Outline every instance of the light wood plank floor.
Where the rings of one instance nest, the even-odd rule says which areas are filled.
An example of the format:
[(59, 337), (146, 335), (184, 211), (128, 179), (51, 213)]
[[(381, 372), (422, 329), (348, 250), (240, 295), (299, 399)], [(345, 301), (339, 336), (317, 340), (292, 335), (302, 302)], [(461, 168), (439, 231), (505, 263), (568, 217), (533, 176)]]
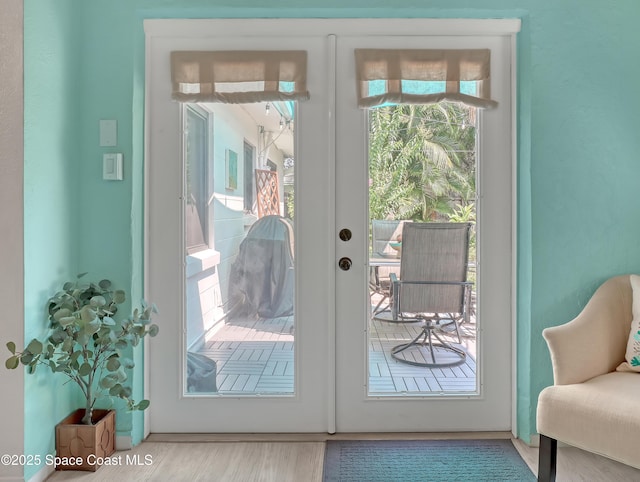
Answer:
[[(188, 434), (154, 435), (131, 451), (116, 452), (123, 458), (137, 455), (140, 460), (151, 460), (149, 465), (133, 465), (103, 466), (96, 473), (78, 472), (56, 472), (48, 480), (52, 481), (73, 480), (89, 480), (93, 482), (130, 481), (171, 481), (262, 482), (318, 482), (322, 480), (322, 468), (326, 439), (387, 439), (510, 438), (508, 433), (458, 433), (454, 434), (343, 434), (334, 436), (323, 434), (266, 434), (261, 436)], [(570, 447), (560, 447), (558, 458), (558, 482), (634, 482), (640, 480), (640, 471), (611, 460)], [(535, 474), (537, 462), (537, 449), (526, 445), (518, 440), (514, 440), (514, 445)]]

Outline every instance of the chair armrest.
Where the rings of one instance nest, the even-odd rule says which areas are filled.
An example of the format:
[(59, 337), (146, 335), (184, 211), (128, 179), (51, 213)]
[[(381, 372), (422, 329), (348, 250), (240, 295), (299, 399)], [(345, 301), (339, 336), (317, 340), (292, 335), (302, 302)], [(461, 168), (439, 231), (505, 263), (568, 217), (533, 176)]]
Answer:
[(568, 323), (543, 330), (543, 336), (547, 343), (550, 351), (555, 385), (563, 385), (583, 382), (594, 377), (614, 371), (617, 366), (624, 361), (626, 347), (632, 316), (632, 293), (629, 276), (619, 276), (608, 280), (599, 287), (580, 314)]

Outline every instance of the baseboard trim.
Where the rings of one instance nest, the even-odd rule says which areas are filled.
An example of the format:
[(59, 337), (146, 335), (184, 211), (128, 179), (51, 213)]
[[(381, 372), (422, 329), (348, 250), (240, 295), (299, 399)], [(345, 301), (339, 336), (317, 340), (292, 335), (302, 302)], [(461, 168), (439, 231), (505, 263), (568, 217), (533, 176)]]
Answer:
[[(54, 465), (44, 465), (34, 476), (30, 478), (28, 482), (43, 482), (54, 473), (55, 469)], [(23, 480), (25, 479), (20, 479)]]
[(132, 440), (131, 436), (116, 436), (115, 440), (115, 444), (116, 450), (120, 451), (121, 450), (131, 450), (133, 447)]

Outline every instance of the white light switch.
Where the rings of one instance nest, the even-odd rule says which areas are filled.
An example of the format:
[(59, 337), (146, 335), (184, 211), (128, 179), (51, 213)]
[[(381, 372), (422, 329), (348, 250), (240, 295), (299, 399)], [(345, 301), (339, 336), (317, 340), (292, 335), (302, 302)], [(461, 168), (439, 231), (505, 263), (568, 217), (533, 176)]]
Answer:
[(117, 124), (116, 120), (100, 120), (100, 147), (112, 147), (117, 145)]
[(103, 156), (103, 180), (123, 180), (123, 155), (120, 153), (105, 153)]

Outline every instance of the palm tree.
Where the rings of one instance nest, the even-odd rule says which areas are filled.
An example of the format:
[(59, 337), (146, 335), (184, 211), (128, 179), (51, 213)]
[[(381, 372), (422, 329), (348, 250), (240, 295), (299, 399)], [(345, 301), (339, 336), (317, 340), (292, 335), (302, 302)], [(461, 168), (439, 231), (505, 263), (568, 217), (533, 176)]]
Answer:
[(376, 219), (412, 219), (418, 221), (429, 221), (445, 217), (459, 207), (474, 201), (475, 193), (475, 158), (474, 153), (475, 131), (472, 127), (472, 109), (456, 104), (443, 103), (432, 105), (403, 105), (384, 107), (370, 111), (370, 141), (369, 145), (370, 183), (370, 216)]

